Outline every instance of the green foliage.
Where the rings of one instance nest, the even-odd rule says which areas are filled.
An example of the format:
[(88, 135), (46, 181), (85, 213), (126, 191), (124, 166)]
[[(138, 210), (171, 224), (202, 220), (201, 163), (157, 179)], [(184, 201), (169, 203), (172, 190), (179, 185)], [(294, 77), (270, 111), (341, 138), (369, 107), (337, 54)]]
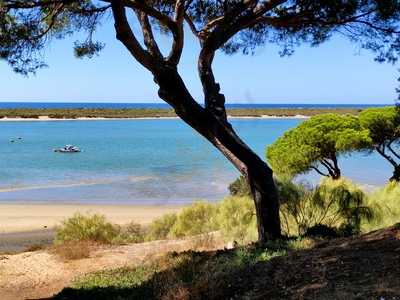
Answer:
[(237, 196), (241, 197), (242, 196), (250, 196), (251, 194), (250, 186), (249, 185), (246, 178), (242, 175), (235, 180), (235, 181), (230, 184), (228, 188), (231, 196)]
[(257, 233), (255, 209), (253, 200), (250, 197), (241, 197), (227, 197), (219, 204), (218, 217), (217, 216), (219, 228), (223, 234), (223, 238), (230, 241), (235, 241), (242, 245), (257, 240)]
[[(328, 176), (334, 177), (340, 177), (340, 170), (337, 165), (337, 156), (349, 153), (363, 148), (370, 144), (370, 138), (367, 130), (361, 129), (357, 117), (348, 115), (324, 114), (312, 117), (294, 128), (286, 132), (274, 143), (267, 148), (266, 156), (274, 171), (280, 175), (293, 176), (314, 169)], [(326, 168), (325, 172), (320, 170), (322, 164)]]
[(118, 235), (120, 231), (119, 227), (115, 225), (110, 223), (106, 220), (105, 216), (96, 214), (89, 214), (85, 215), (77, 213), (71, 217), (65, 220), (61, 224), (61, 226), (57, 227), (56, 232), (55, 243), (60, 244), (66, 241), (75, 240), (87, 240), (106, 243), (111, 243)]
[(199, 201), (192, 204), (191, 206), (183, 208), (181, 212), (178, 214), (177, 219), (174, 225), (171, 230), (171, 235), (174, 237), (180, 237), (196, 235), (211, 232), (217, 230), (216, 215), (217, 217), (217, 206), (208, 202), (204, 201)]
[(371, 142), (368, 149), (374, 149), (393, 166), (394, 170), (393, 175), (390, 180), (400, 181), (400, 167), (399, 163), (400, 155), (399, 151), (400, 141), (400, 112), (398, 107), (387, 107), (383, 108), (374, 108), (363, 110), (359, 116), (359, 118), (361, 125), (368, 130), (371, 138)]
[(102, 243), (133, 243), (142, 242), (144, 239), (144, 232), (139, 224), (132, 222), (123, 227), (111, 223), (107, 221), (104, 215), (92, 214), (85, 214), (76, 213), (71, 217), (63, 221), (56, 229), (55, 244), (59, 245), (69, 241), (90, 241)]
[(400, 115), (397, 107), (385, 107), (383, 108), (369, 108), (362, 111), (359, 115), (359, 119), (361, 124), (363, 128), (368, 129), (371, 139), (371, 144), (378, 145), (388, 143), (391, 141), (398, 143), (398, 139), (400, 138)]
[[(269, 43), (274, 43), (281, 47), (280, 55), (291, 55), (296, 46), (306, 42), (315, 46), (327, 41), (332, 35), (338, 31), (352, 42), (375, 53), (377, 61), (396, 62), (400, 46), (398, 38), (394, 33), (398, 31), (399, 3), (393, 0), (383, 1), (363, 1), (359, 0), (347, 1), (286, 1), (254, 7), (251, 3), (239, 5), (237, 1), (197, 1), (188, 1), (185, 6), (186, 20), (200, 32), (203, 32), (201, 39), (208, 41), (214, 40), (215, 50), (220, 49), (229, 55), (239, 51), (245, 54), (254, 53), (256, 47)], [(101, 1), (73, 1), (69, 0), (29, 2), (25, 1), (3, 0), (0, 3), (0, 56), (11, 64), (16, 71), (25, 73), (33, 71), (42, 65), (40, 57), (46, 45), (56, 39), (62, 39), (73, 33), (85, 32), (84, 43), (96, 44), (91, 40), (96, 29), (111, 12), (110, 5)], [(162, 33), (176, 33), (174, 27), (164, 19), (169, 18), (174, 19), (175, 1), (150, 1), (143, 7), (124, 4), (138, 14), (143, 13), (152, 19), (153, 28)], [(223, 33), (217, 38), (210, 34), (215, 27)], [(351, 31), (339, 30), (350, 23), (352, 27)], [(148, 26), (143, 24), (142, 31), (146, 34)], [(223, 18), (228, 13), (229, 18)], [(150, 59), (157, 59), (153, 55)]]
[(361, 227), (363, 232), (368, 232), (374, 230), (380, 229), (386, 227), (391, 226), (396, 223), (400, 222), (400, 183), (393, 181), (382, 187), (370, 193), (367, 198), (367, 205), (373, 208), (376, 213), (376, 218), (369, 222), (363, 221)]
[(361, 229), (361, 223), (367, 221), (372, 221), (375, 217), (373, 209), (367, 205), (364, 193), (357, 187), (353, 184), (345, 180), (334, 180), (327, 179), (319, 185), (315, 187), (300, 186), (298, 190), (298, 197), (293, 197), (282, 204), (281, 209), (282, 224), (285, 230), (288, 234), (303, 235), (311, 228), (318, 226), (326, 226), (332, 228), (336, 228), (340, 234), (348, 234), (359, 233)]
[(146, 235), (146, 240), (157, 240), (166, 239), (170, 237), (171, 235), (171, 231), (175, 224), (177, 220), (177, 214), (173, 213), (169, 214), (166, 214), (152, 221), (152, 222), (149, 226)]

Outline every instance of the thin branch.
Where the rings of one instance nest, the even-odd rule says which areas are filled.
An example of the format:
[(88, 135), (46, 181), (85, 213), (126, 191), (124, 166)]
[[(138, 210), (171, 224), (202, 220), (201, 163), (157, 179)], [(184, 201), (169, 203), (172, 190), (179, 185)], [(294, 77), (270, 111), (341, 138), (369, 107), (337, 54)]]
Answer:
[(382, 149), (381, 150), (380, 146), (376, 146), (375, 148), (378, 153), (393, 165), (395, 168), (399, 166), (398, 165), (394, 160), (394, 159), (385, 153), (385, 149), (384, 145), (381, 145)]
[(397, 152), (393, 150), (391, 146), (394, 141), (395, 140), (391, 140), (387, 146), (388, 148), (391, 152), (397, 159), (400, 159), (400, 155), (396, 153)]
[(196, 27), (191, 18), (185, 13), (184, 15), (184, 19), (189, 26), (189, 27), (193, 34), (197, 37), (199, 37), (199, 32)]
[[(175, 30), (175, 23), (170, 17), (166, 15), (154, 8), (146, 4), (145, 1), (127, 0), (123, 0), (123, 4), (127, 7), (133, 8), (134, 9), (139, 10), (154, 18), (160, 22), (162, 24), (168, 27), (171, 31)], [(101, 0), (103, 1), (110, 2), (114, 2), (111, 0)]]
[(136, 14), (142, 29), (143, 36), (144, 42), (151, 55), (153, 55), (155, 58), (162, 59), (162, 54), (155, 40), (150, 22), (148, 17), (145, 13), (136, 10), (135, 12)]
[(174, 21), (175, 25), (175, 30), (172, 31), (173, 37), (173, 41), (170, 53), (167, 60), (170, 64), (176, 65), (179, 63), (183, 49), (184, 41), (184, 30), (183, 26), (185, 11), (185, 0), (177, 0), (175, 6), (175, 14)]
[(326, 177), (329, 177), (329, 175), (324, 173), (317, 168), (318, 167), (312, 166), (310, 167), (317, 172), (319, 174)]

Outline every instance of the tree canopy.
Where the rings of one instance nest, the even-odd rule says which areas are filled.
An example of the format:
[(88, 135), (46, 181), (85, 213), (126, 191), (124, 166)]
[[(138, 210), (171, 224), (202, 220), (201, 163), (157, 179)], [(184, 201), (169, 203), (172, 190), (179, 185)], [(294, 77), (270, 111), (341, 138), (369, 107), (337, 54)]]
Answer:
[(384, 108), (371, 108), (364, 110), (360, 113), (359, 118), (362, 127), (368, 130), (372, 142), (368, 145), (368, 149), (375, 150), (393, 166), (394, 170), (391, 180), (400, 181), (400, 153), (399, 149), (400, 143), (400, 115), (399, 108), (395, 107), (386, 107)]
[(348, 115), (324, 114), (313, 117), (287, 132), (268, 147), (266, 152), (268, 161), (276, 173), (284, 175), (294, 176), (314, 169), (318, 174), (336, 179), (340, 178), (341, 172), (338, 162), (338, 156), (366, 147), (371, 143), (368, 130), (361, 128), (359, 123), (357, 117)]

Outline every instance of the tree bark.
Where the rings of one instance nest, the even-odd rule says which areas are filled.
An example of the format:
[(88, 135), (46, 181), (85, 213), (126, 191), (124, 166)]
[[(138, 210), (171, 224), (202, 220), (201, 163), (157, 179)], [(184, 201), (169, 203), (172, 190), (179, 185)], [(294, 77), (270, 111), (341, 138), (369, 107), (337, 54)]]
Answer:
[(388, 180), (393, 181), (399, 182), (400, 180), (400, 165), (398, 165), (398, 166), (394, 168), (394, 171), (392, 177)]
[(257, 217), (259, 242), (264, 243), (270, 239), (276, 239), (281, 237), (281, 231), (279, 213), (279, 199), (273, 178), (273, 173), (266, 163), (241, 140), (234, 131), (230, 124), (219, 118), (206, 108), (201, 107), (192, 97), (175, 67), (172, 66), (167, 68), (161, 67), (153, 73), (155, 81), (159, 87), (159, 96), (173, 107), (178, 116), (215, 146), (247, 179), (250, 185), (254, 199)]

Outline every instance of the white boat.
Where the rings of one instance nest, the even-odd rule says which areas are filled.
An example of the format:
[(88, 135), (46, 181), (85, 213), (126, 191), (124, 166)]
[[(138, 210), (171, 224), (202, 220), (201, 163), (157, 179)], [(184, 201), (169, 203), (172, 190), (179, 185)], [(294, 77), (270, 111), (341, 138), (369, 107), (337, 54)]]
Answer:
[(77, 153), (82, 151), (77, 147), (72, 145), (65, 145), (64, 147), (56, 149), (54, 149), (54, 152), (67, 153)]

